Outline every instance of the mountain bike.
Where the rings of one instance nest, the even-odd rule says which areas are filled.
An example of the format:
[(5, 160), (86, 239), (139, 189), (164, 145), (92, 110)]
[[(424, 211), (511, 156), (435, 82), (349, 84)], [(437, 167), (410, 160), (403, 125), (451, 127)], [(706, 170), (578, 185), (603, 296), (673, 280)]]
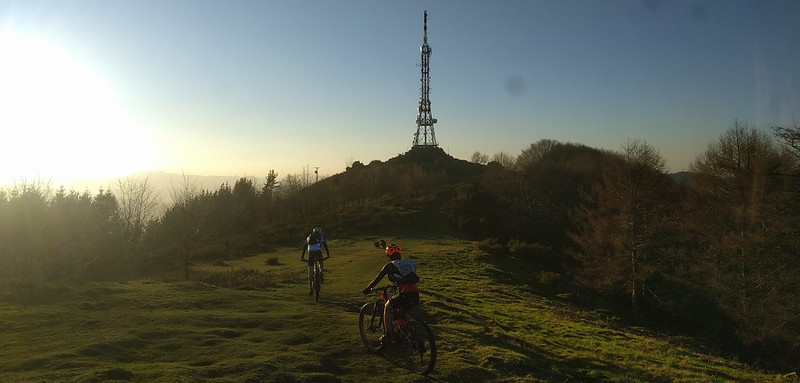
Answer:
[[(321, 289), (321, 285), (324, 279), (322, 270), (319, 261), (314, 261), (313, 265), (311, 282), (311, 287), (314, 293), (315, 301), (318, 302)], [(327, 256), (323, 258), (322, 257), (322, 261), (326, 260), (331, 257)], [(309, 261), (301, 260), (301, 262), (307, 263)]]
[[(437, 355), (435, 343), (432, 332), (427, 324), (423, 320), (412, 317), (409, 312), (401, 313), (392, 307), (392, 311), (394, 319), (392, 326), (396, 326), (396, 337), (391, 341), (401, 349), (410, 370), (421, 375), (426, 375), (433, 370)], [(361, 337), (365, 346), (370, 352), (379, 353), (387, 343), (382, 343), (381, 338), (386, 339), (390, 336), (384, 328), (383, 314), (385, 302), (390, 296), (387, 292), (396, 290), (398, 286), (388, 285), (373, 289), (373, 293), (380, 293), (379, 297), (373, 302), (368, 303), (361, 307), (359, 318), (359, 328)]]

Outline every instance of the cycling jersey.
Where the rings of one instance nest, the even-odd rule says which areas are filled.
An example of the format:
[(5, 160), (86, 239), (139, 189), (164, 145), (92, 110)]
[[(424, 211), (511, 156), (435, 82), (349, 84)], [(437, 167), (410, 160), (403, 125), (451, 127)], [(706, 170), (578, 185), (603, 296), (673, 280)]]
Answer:
[(312, 234), (307, 237), (306, 242), (307, 247), (309, 252), (316, 251), (321, 251), (323, 246), (327, 247), (324, 238), (321, 234), (316, 236)]
[(301, 259), (305, 254), (307, 249), (309, 254), (321, 254), (323, 248), (324, 248), (326, 255), (330, 256), (329, 250), (326, 242), (324, 238), (321, 234), (317, 235), (313, 233), (307, 237), (306, 242), (301, 255)]

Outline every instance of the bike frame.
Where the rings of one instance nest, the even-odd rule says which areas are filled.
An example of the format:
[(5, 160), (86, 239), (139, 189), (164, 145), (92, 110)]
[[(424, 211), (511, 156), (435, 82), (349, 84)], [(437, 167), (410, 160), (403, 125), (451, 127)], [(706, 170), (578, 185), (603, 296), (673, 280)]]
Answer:
[[(315, 300), (319, 302), (319, 296), (321, 288), (322, 273), (322, 269), (321, 262), (329, 258), (331, 258), (329, 256), (319, 259), (313, 260), (312, 268), (311, 273), (312, 289), (314, 292)], [(301, 259), (300, 261), (307, 264), (308, 261)]]
[[(436, 347), (431, 330), (424, 321), (415, 318), (406, 310), (389, 307), (396, 321), (392, 325), (397, 327), (397, 339), (395, 340), (403, 351), (407, 362), (412, 371), (425, 375), (431, 372), (436, 360)], [(372, 290), (381, 294), (373, 303), (368, 303), (363, 306), (359, 318), (359, 323), (361, 335), (366, 347), (372, 352), (378, 352), (384, 347), (383, 343), (379, 344), (371, 343), (367, 334), (374, 334), (379, 328), (383, 328), (383, 333), (386, 337), (388, 332), (384, 322), (384, 310), (386, 302), (390, 299), (388, 292), (391, 290), (396, 292), (397, 286), (393, 285), (388, 285)], [(365, 311), (368, 305), (372, 305), (372, 310)], [(419, 338), (417, 334), (424, 334), (423, 338)], [(428, 354), (428, 361), (422, 356)], [(365, 323), (368, 315), (370, 323)]]

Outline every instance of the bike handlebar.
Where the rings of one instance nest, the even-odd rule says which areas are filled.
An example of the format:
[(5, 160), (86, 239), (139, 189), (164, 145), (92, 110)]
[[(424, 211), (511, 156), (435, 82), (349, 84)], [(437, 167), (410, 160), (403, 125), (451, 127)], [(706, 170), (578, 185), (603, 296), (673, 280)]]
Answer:
[(398, 286), (394, 284), (389, 284), (391, 285), (387, 285), (380, 287), (376, 287), (372, 288), (369, 292), (370, 293), (375, 294), (373, 293), (383, 292), (387, 290), (395, 290), (399, 287)]

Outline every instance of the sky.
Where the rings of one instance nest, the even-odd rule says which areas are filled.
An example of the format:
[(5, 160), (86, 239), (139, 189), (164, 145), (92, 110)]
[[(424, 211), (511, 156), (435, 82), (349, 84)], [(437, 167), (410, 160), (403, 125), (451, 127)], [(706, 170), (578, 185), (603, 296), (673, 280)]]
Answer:
[(74, 179), (104, 179), (147, 170), (200, 175), (264, 177), (272, 169), (281, 177), (319, 167), (320, 176), (338, 174), (354, 161), (387, 160), (411, 149), (419, 99), (423, 11), (427, 10), (432, 112), (438, 145), (453, 157), (469, 160), (475, 150), (490, 156), (500, 152), (515, 155), (543, 138), (617, 151), (628, 140), (643, 140), (661, 152), (671, 172), (683, 170), (737, 120), (763, 130), (800, 121), (800, 2), (793, 0), (738, 1), (630, 0), (375, 1), (291, 0), (193, 0), (81, 1), (0, 0), (0, 185), (37, 179), (66, 184)]

